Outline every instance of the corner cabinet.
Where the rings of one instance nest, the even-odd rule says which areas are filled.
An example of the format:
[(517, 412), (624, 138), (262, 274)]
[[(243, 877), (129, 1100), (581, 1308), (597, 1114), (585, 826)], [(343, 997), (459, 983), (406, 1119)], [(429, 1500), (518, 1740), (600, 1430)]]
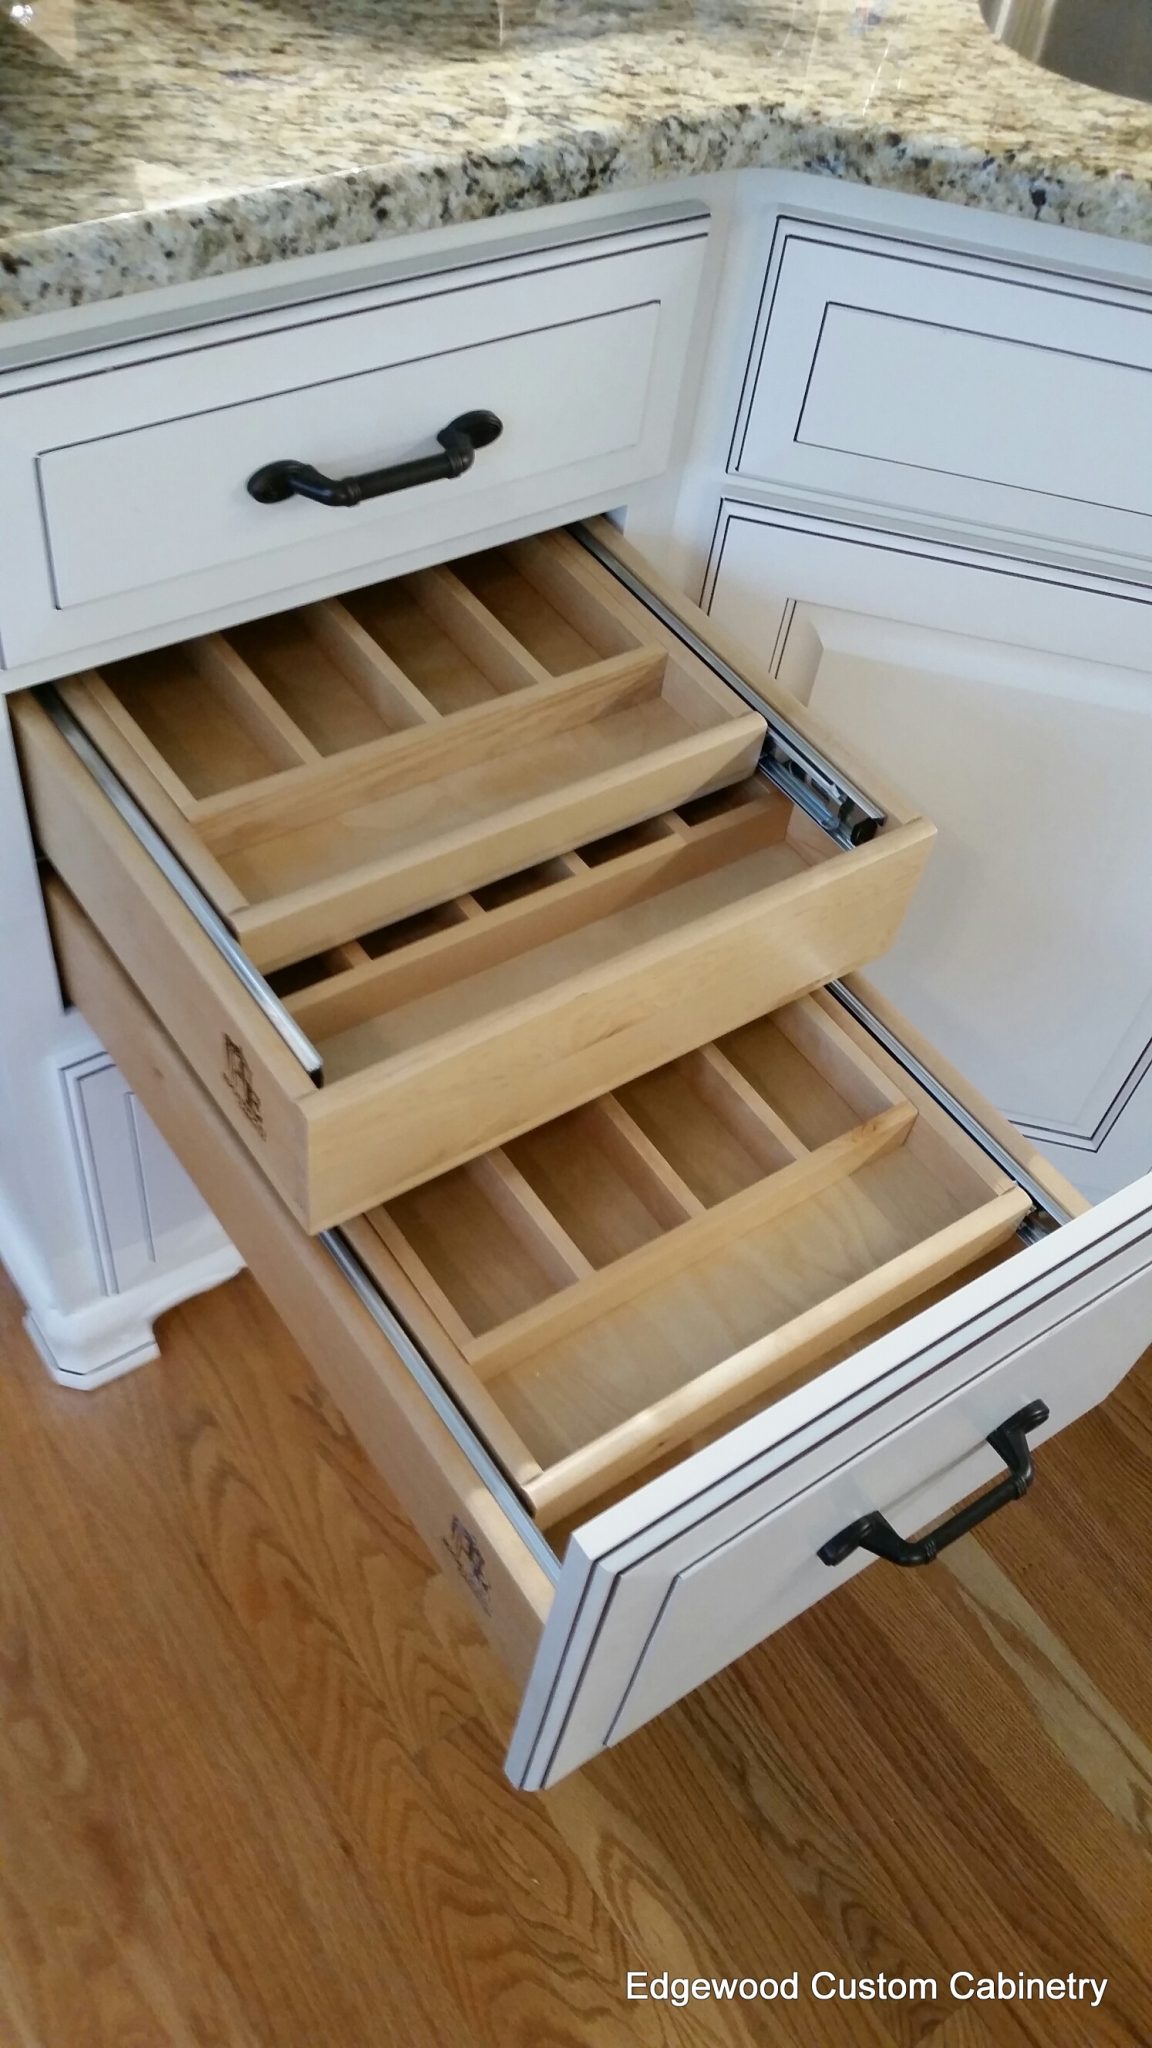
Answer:
[(1145, 249), (1124, 252), (1125, 285), (1111, 245), (997, 222), (978, 256), (970, 220), (877, 198), (859, 204), (876, 228), (782, 212), (747, 225), (741, 265), (756, 280), (754, 304), (730, 271), (724, 358), (713, 367), (706, 441), (695, 452), (695, 520), (702, 603), (711, 618), (761, 654), (773, 676), (843, 735), (861, 757), (913, 790), (938, 829), (937, 849), (901, 936), (875, 976), (879, 985), (1092, 1200), (1117, 1190), (1152, 1165), (1152, 941), (1145, 907), (1152, 841), (1144, 794), (1152, 752), (1152, 505), (1147, 486), (1152, 370), (1152, 259)]

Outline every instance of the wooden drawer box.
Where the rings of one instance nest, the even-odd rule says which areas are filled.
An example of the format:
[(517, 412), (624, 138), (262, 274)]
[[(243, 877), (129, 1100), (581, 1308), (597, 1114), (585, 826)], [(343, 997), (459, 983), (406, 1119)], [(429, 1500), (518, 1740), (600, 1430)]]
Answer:
[(421, 1334), (441, 1373), (501, 1457), (545, 1526), (564, 1521), (662, 1457), (793, 1379), (802, 1369), (1009, 1240), (1032, 1206), (1026, 1194), (866, 1042), (824, 991), (736, 1031), (379, 1208), (347, 1227), (364, 1263)]
[[(691, 1690), (868, 1563), (879, 1520), (895, 1544), (994, 1480), (984, 1511), (1027, 1486), (1033, 1446), (1102, 1398), (1137, 1358), (1152, 1328), (1152, 1175), (1092, 1212), (892, 1015), (877, 1007), (869, 1029), (830, 996), (802, 1001), (315, 1241), (301, 1232), (82, 911), (55, 881), (48, 899), (64, 981), (231, 1235), (505, 1662), (521, 1702), (506, 1769), (526, 1789), (551, 1784)], [(1037, 1224), (1037, 1201), (1059, 1227), (1024, 1246), (1015, 1230)], [(875, 1034), (903, 1039), (911, 1050), (896, 1059)]]
[[(63, 685), (55, 716), (121, 785), (106, 794), (34, 694), (12, 703), (40, 844), (306, 1228), (323, 1229), (617, 1086), (880, 954), (893, 938), (931, 842), (931, 827), (892, 802), (871, 839), (840, 845), (755, 769), (766, 741), (772, 685), (756, 711), (677, 632), (568, 535), (553, 535), (129, 661)], [(208, 912), (199, 925), (186, 907), (193, 884)], [(125, 820), (144, 813), (144, 845)], [(175, 887), (160, 868), (177, 855)]]
[[(76, 650), (132, 651), (191, 623), (249, 615), (440, 557), (500, 527), (521, 533), (623, 499), (630, 487), (667, 467), (709, 223), (702, 208), (665, 206), (589, 234), (260, 314), (242, 315), (0, 376), (0, 511), (5, 531), (0, 596), (4, 666), (55, 675)], [(497, 416), (500, 438), (478, 448), (470, 470), (345, 507), (301, 498), (263, 504), (247, 491), (248, 480), (271, 462), (292, 461), (341, 479), (433, 455), (442, 429), (473, 411)]]

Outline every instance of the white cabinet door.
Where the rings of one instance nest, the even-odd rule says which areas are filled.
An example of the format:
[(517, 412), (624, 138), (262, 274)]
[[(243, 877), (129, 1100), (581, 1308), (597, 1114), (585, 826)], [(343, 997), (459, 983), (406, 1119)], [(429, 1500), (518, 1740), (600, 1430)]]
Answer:
[(866, 1513), (881, 1512), (907, 1537), (1005, 1472), (986, 1438), (1031, 1402), (1046, 1403), (1051, 1419), (1028, 1437), (1032, 1447), (1104, 1398), (1136, 1361), (1152, 1323), (1152, 1180), (1149, 1176), (840, 1364), (601, 1514), (573, 1534), (506, 1765), (511, 1781), (528, 1789), (546, 1787), (642, 1725), (871, 1562), (866, 1551), (830, 1567), (819, 1549)]
[(720, 623), (774, 657), (774, 669), (860, 756), (916, 795), (939, 832), (936, 847), (898, 943), (874, 972), (875, 983), (1093, 1200), (1121, 1187), (1152, 1165), (1152, 932), (1147, 909), (1152, 860), (1152, 813), (1145, 796), (1152, 767), (1152, 593), (1061, 581), (1051, 572), (732, 505), (725, 507), (710, 583), (710, 612)]

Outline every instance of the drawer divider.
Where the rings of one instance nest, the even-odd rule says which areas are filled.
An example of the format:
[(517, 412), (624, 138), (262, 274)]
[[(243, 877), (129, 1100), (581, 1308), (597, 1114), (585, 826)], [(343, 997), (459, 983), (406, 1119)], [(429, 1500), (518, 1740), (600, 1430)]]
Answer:
[(1031, 1207), (1027, 1194), (1018, 1189), (996, 1197), (774, 1331), (668, 1394), (546, 1469), (527, 1489), (542, 1527), (566, 1517), (650, 1463), (656, 1456), (679, 1446), (828, 1352), (1008, 1240)]
[(602, 654), (616, 654), (638, 646), (638, 619), (620, 601), (612, 584), (589, 577), (577, 549), (569, 547), (564, 534), (553, 534), (546, 539), (530, 538), (513, 544), (506, 552), (521, 574), (559, 613), (577, 625), (584, 638)]
[[(239, 653), (222, 634), (204, 635), (185, 643), (184, 652), (195, 671), (211, 685), (258, 744), (266, 748), (279, 769), (287, 769), (319, 762), (322, 757), (312, 741), (304, 734)], [(202, 806), (198, 803), (192, 816), (199, 817)]]
[(916, 1120), (916, 1109), (905, 1100), (706, 1210), (698, 1204), (696, 1213), (583, 1280), (462, 1347), (475, 1372), (487, 1382), (560, 1336), (566, 1336), (696, 1263), (738, 1238), (776, 1219), (904, 1142)]
[(757, 1092), (718, 1046), (708, 1043), (693, 1058), (695, 1083), (703, 1098), (722, 1110), (739, 1131), (750, 1152), (770, 1172), (784, 1162), (801, 1159), (811, 1150), (769, 1102)]
[(702, 1214), (704, 1205), (615, 1095), (606, 1095), (594, 1107), (600, 1121), (605, 1147), (615, 1158), (626, 1178), (636, 1183), (639, 1193), (668, 1228), (676, 1228), (691, 1217)]
[(341, 973), (364, 967), (369, 963), (371, 956), (358, 940), (353, 939), (339, 944), (330, 949), (327, 958)]
[[(367, 1220), (372, 1230), (418, 1291), (441, 1325), (451, 1344), (461, 1351), (471, 1342), (473, 1334), (457, 1309), (386, 1206), (381, 1206), (367, 1213)], [(353, 1236), (360, 1227), (360, 1219), (354, 1219), (346, 1228)]]
[(329, 655), (366, 701), (386, 722), (397, 730), (436, 724), (442, 715), (339, 600), (329, 599), (303, 608), (302, 616), (317, 644)]
[(902, 1090), (817, 1002), (799, 1002), (779, 1011), (775, 1022), (785, 1037), (835, 1085), (846, 1102), (865, 1118), (886, 1106), (896, 1106), (906, 1099)]
[[(125, 746), (131, 751), (125, 758), (125, 766), (135, 758), (185, 820), (191, 820), (199, 806), (197, 800), (97, 669), (63, 681), (58, 687), (62, 701), (69, 703), (69, 709), (83, 707), (86, 723), (95, 726), (95, 739), (116, 768), (113, 746)], [(225, 873), (212, 862), (213, 880), (227, 884)], [(193, 833), (181, 835), (187, 844), (198, 845)], [(237, 901), (244, 900), (234, 891)], [(114, 737), (107, 736), (109, 727)]]
[(1032, 1212), (1026, 1219), (1030, 1231), (1042, 1232), (1068, 1222), (1077, 1211), (1064, 1206), (967, 1108), (960, 1098), (909, 1049), (848, 985), (840, 981), (828, 985), (827, 994), (860, 1026), (891, 1060), (924, 1090), (935, 1110), (938, 1127), (959, 1126), (998, 1171), (987, 1176), (992, 1186), (1023, 1188), (1031, 1198)]
[(416, 574), (411, 581), (418, 603), (446, 632), (503, 694), (552, 680), (548, 669), (526, 649), (449, 568), (437, 567)]
[(498, 1148), (472, 1161), (468, 1170), (484, 1189), (492, 1203), (521, 1237), (526, 1238), (549, 1275), (561, 1289), (594, 1273), (592, 1265), (503, 1149)]
[[(360, 803), (461, 771), (635, 703), (659, 688), (664, 658), (641, 649), (509, 696), (498, 697), (427, 725), (412, 727), (204, 799), (198, 808), (197, 823), (216, 856), (235, 853), (286, 828), (315, 823)], [(707, 751), (707, 734), (693, 735), (701, 751)]]

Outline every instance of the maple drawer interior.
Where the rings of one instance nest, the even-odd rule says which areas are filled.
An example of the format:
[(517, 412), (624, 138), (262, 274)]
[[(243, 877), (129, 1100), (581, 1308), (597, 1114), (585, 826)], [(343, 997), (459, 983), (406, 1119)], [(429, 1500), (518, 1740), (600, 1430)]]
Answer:
[(121, 741), (121, 768), (147, 807), (157, 787), (173, 807), (181, 854), (262, 971), (283, 965), (386, 919), (397, 919), (574, 843), (751, 772), (760, 753), (765, 723), (694, 659), (650, 640), (574, 542), (560, 533), (451, 568), (432, 569), (112, 665), (63, 685), (64, 701), (98, 743)]
[(835, 848), (764, 781), (753, 777), (558, 855), (270, 974), (271, 984), (320, 1052), (327, 1086), (406, 1056), (429, 1058), (457, 1030), (474, 1040), (527, 1003), (542, 1009), (568, 1001), (582, 980), (636, 966), (650, 975), (647, 1006), (657, 1008), (669, 968), (676, 971), (680, 944), (731, 913), (739, 922), (781, 884), (806, 875), (816, 863), (835, 858)]
[[(41, 846), (306, 1229), (324, 1230), (880, 956), (893, 940), (933, 839), (928, 822), (893, 807), (867, 843), (841, 846), (756, 770), (767, 722), (569, 535), (556, 533), (136, 658), (58, 686), (63, 708), (29, 694), (11, 700), (28, 793)], [(266, 1005), (233, 973), (100, 780), (116, 777), (279, 999), (324, 1077), (320, 1088)], [(59, 721), (72, 718), (95, 755), (83, 762)]]
[(804, 1369), (1011, 1241), (1030, 1200), (824, 993), (797, 1001), (371, 1211), (349, 1227), (358, 1253), (387, 1293), (398, 1299), (460, 1401), (546, 1524), (563, 1519), (736, 1412), (777, 1397)]

